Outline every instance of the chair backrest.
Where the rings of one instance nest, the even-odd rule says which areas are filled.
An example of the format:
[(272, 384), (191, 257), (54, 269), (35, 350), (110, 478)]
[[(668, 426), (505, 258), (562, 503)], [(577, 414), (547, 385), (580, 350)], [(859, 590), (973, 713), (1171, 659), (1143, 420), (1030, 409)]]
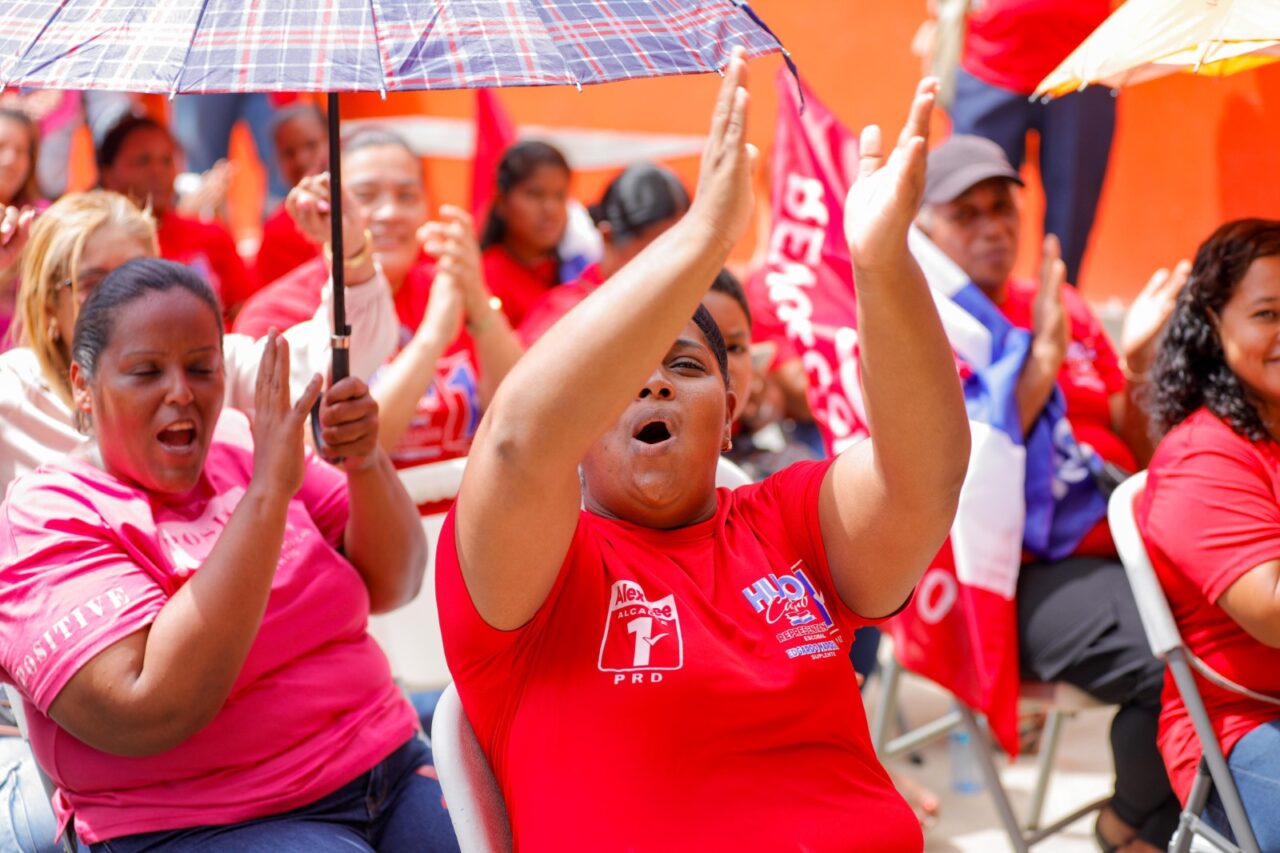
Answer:
[(722, 456), (718, 461), (716, 475), (716, 486), (733, 489), (753, 482), (752, 478), (737, 464)]
[(1144, 470), (1127, 479), (1114, 491), (1109, 500), (1108, 517), (1111, 532), (1135, 598), (1143, 626), (1153, 653), (1161, 659), (1166, 659), (1170, 651), (1183, 646), (1181, 637), (1137, 526), (1133, 507), (1145, 487), (1147, 474)]
[(450, 499), (456, 496), (460, 487), (467, 460), (462, 457), (402, 469), (398, 472), (402, 482), (415, 504), (426, 504)]
[(463, 709), (455, 686), (451, 683), (442, 694), (433, 716), (431, 737), (435, 766), (462, 853), (502, 853), (512, 850), (513, 844), (509, 817), (497, 782)]

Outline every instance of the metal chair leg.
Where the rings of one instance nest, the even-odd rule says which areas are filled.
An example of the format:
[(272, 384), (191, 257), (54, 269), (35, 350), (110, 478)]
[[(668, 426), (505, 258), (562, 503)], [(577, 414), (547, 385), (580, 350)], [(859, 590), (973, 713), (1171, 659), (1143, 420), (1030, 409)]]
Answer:
[(892, 721), (896, 718), (898, 690), (901, 682), (902, 668), (896, 657), (892, 657), (887, 665), (883, 666), (880, 673), (880, 694), (872, 723), (872, 741), (875, 752), (883, 758), (885, 748), (890, 738), (889, 728)]
[(1040, 745), (1035, 783), (1031, 796), (1028, 817), (1025, 828), (1030, 832), (1039, 829), (1048, 787), (1051, 776), (1065, 716), (1063, 712), (1055, 709), (1048, 712)]
[(979, 767), (982, 771), (987, 788), (991, 795), (1002, 823), (1006, 829), (1012, 849), (1017, 853), (1027, 853), (1029, 847), (1004, 788), (994, 761), (991, 740), (985, 728), (980, 724), (972, 710), (961, 703), (957, 703), (958, 711), (974, 745)]

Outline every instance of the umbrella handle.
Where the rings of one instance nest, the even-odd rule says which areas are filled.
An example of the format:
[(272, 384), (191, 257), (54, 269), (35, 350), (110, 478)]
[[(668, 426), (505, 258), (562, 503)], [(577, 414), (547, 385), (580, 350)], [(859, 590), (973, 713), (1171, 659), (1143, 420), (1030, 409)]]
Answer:
[[(348, 376), (350, 372), (349, 367), (350, 325), (344, 328), (346, 335), (332, 335), (331, 340), (331, 350), (332, 364), (330, 382), (330, 387)], [(317, 398), (311, 409), (311, 426), (314, 445), (318, 452), (325, 447), (321, 434), (321, 428), (319, 420), (320, 406), (320, 398)], [(343, 459), (339, 458), (331, 461), (335, 464), (340, 464)]]

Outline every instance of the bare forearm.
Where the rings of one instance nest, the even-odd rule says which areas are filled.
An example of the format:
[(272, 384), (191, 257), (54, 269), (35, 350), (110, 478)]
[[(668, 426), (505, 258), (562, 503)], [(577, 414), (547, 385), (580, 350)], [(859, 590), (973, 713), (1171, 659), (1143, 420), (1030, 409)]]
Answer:
[[(962, 391), (957, 376), (952, 351), (921, 270), (905, 248), (897, 262), (874, 269), (856, 269), (859, 340), (862, 380), (869, 429), (873, 438), (877, 468), (887, 488), (897, 495), (945, 496), (957, 494), (967, 467), (969, 430)], [(941, 456), (920, 451), (932, 447), (949, 448)]]
[(490, 439), (506, 449), (537, 456), (545, 466), (576, 466), (596, 438), (617, 418), (690, 319), (727, 256), (730, 245), (687, 215), (565, 316), (523, 356), (498, 391), (488, 414)]
[(349, 516), (344, 538), (344, 554), (361, 575), (369, 591), (371, 611), (384, 612), (403, 605), (414, 598), (420, 589), (428, 557), (428, 548), (417, 511), (386, 453), (380, 450), (364, 469), (348, 472)]
[(1143, 405), (1142, 396), (1146, 388), (1145, 382), (1127, 382), (1124, 392), (1112, 396), (1113, 426), (1134, 455), (1139, 470), (1146, 468), (1154, 452), (1155, 444), (1150, 433), (1150, 423)]
[(478, 360), (479, 378), (479, 393), (482, 406), (487, 406), (492, 400), (499, 385), (524, 354), (524, 350), (504, 315), (500, 311), (496, 311), (486, 327), (472, 335)]
[(422, 328), (387, 367), (376, 385), (370, 392), (379, 405), (379, 445), (388, 452), (395, 447), (407, 430), (419, 401), (436, 376), (436, 364), (447, 348), (449, 342)]
[(1052, 394), (1064, 355), (1055, 346), (1033, 340), (1031, 348), (1015, 389), (1020, 421), (1024, 436), (1029, 432)]

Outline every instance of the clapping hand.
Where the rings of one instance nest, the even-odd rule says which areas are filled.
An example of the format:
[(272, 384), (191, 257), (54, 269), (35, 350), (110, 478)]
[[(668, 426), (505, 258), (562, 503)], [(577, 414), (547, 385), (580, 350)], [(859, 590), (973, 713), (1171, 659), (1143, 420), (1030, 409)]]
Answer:
[(305, 468), (304, 441), (304, 426), (308, 414), (321, 392), (321, 376), (314, 376), (296, 403), (290, 401), (290, 356), (288, 342), (273, 328), (269, 333), (267, 343), (260, 362), (255, 391), (255, 406), (252, 427), (254, 442), (254, 461), (251, 485), (289, 499), (301, 488)]
[(26, 245), (29, 237), (31, 224), (37, 212), (32, 208), (19, 208), (7, 206), (0, 215), (0, 272), (15, 268), (20, 261), (22, 252)]
[(1049, 352), (1060, 362), (1065, 356), (1070, 340), (1070, 330), (1063, 299), (1063, 291), (1067, 273), (1065, 264), (1062, 260), (1059, 241), (1055, 235), (1050, 234), (1045, 237), (1043, 245), (1039, 285), (1032, 307), (1032, 327), (1036, 346), (1049, 348)]
[(736, 243), (750, 222), (753, 205), (752, 173), (757, 150), (746, 142), (747, 111), (749, 96), (746, 88), (747, 72), (744, 49), (736, 47), (728, 64), (713, 113), (711, 127), (702, 156), (696, 193), (690, 212), (691, 219), (707, 226), (711, 238), (727, 249)]
[(908, 255), (907, 232), (918, 211), (924, 188), (927, 139), (930, 117), (938, 89), (938, 81), (927, 77), (919, 84), (906, 122), (895, 147), (885, 159), (880, 128), (873, 124), (863, 130), (859, 144), (860, 159), (858, 177), (846, 198), (844, 220), (845, 233), (855, 270), (881, 268), (898, 265)]
[(1192, 267), (1190, 261), (1183, 259), (1171, 270), (1164, 268), (1157, 270), (1134, 300), (1126, 313), (1121, 333), (1121, 348), (1130, 369), (1141, 372), (1146, 369), (1161, 331), (1174, 310), (1179, 295), (1188, 280)]
[[(440, 219), (428, 222), (419, 229), (417, 236), (427, 254), (435, 258), (437, 263), (436, 278), (449, 277), (456, 289), (456, 294), (441, 296), (448, 299), (461, 299), (461, 307), (469, 323), (481, 322), (492, 309), (489, 305), (491, 295), (486, 286), (482, 271), (482, 258), (471, 215), (463, 209), (453, 205), (443, 205), (440, 209)], [(428, 309), (429, 314), (437, 296), (437, 285), (434, 280)], [(458, 334), (456, 328), (450, 340)]]
[[(315, 245), (327, 244), (332, 237), (330, 216), (331, 208), (329, 172), (304, 177), (286, 196), (286, 209), (298, 228)], [(367, 223), (361, 210), (348, 193), (344, 191), (342, 202), (344, 254), (349, 257), (359, 252), (364, 243)]]

